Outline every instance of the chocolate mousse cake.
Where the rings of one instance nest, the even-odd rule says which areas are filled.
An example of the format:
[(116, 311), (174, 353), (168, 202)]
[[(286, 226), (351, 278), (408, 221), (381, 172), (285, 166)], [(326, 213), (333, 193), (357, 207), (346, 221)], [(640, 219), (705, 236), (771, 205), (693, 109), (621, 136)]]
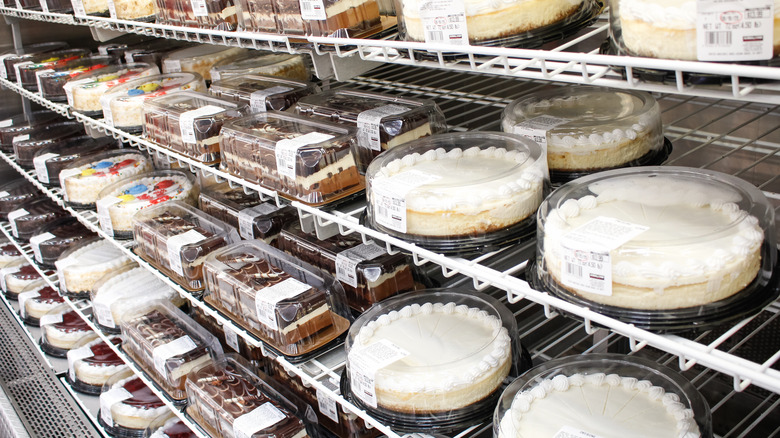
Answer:
[(54, 221), (40, 230), (40, 233), (30, 238), (30, 245), (33, 250), (35, 259), (39, 266), (49, 269), (55, 269), (55, 263), (64, 252), (81, 244), (81, 243), (94, 238), (96, 234), (88, 229), (76, 219), (71, 217), (65, 217)]
[(64, 298), (60, 296), (57, 290), (47, 285), (39, 284), (19, 294), (17, 298), (19, 305), (21, 318), (26, 324), (38, 327), (40, 317), (46, 314), (56, 307), (64, 303)]
[[(100, 411), (99, 422), (112, 436), (123, 437), (140, 437), (153, 420), (162, 415), (169, 414), (170, 410), (140, 378), (128, 372), (129, 376), (116, 381), (110, 379), (100, 396)], [(124, 372), (120, 376), (125, 376)]]
[[(94, 395), (100, 394), (102, 387), (112, 375), (127, 369), (127, 365), (110, 346), (100, 339), (96, 339), (81, 347), (70, 350), (67, 355), (69, 368), (68, 379), (73, 389), (82, 393)], [(122, 341), (120, 337), (112, 337), (111, 342), (115, 345), (120, 345)]]
[(57, 144), (67, 139), (85, 135), (84, 127), (81, 122), (73, 121), (66, 121), (49, 125), (28, 135), (17, 137), (18, 140), (13, 142), (14, 154), (18, 165), (26, 169), (31, 169), (35, 166), (33, 161), (37, 152), (48, 146)]
[(42, 331), (42, 335), (40, 343), (42, 349), (45, 353), (54, 357), (65, 358), (68, 351), (72, 349), (80, 342), (85, 342), (89, 339), (97, 339), (98, 335), (94, 332), (85, 320), (74, 310), (68, 310), (70, 305), (64, 304), (39, 318), (40, 324)]
[(67, 212), (47, 197), (43, 197), (30, 201), (19, 206), (19, 209), (13, 211), (8, 214), (8, 220), (11, 226), (13, 235), (21, 241), (26, 241), (37, 233), (41, 228), (57, 219), (69, 216)]
[(294, 106), (299, 99), (317, 91), (317, 87), (313, 83), (270, 76), (253, 75), (239, 75), (214, 82), (209, 88), (209, 92), (215, 96), (235, 102), (241, 102), (250, 106), (253, 112), (278, 111), (284, 111)]
[(7, 220), (8, 214), (12, 211), (16, 210), (24, 203), (44, 195), (32, 183), (25, 179), (21, 178), (0, 186), (0, 219)]
[(13, 153), (13, 139), (17, 137), (21, 138), (25, 135), (29, 135), (42, 126), (60, 121), (66, 120), (58, 113), (48, 110), (40, 110), (31, 113), (29, 119), (22, 114), (0, 121), (0, 151), (7, 153)]

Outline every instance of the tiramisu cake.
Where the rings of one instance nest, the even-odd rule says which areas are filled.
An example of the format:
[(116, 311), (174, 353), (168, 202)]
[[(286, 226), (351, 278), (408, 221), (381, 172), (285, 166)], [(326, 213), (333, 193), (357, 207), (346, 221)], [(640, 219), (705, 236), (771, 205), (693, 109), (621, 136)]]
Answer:
[(249, 241), (232, 245), (211, 254), (204, 264), (204, 276), (208, 285), (205, 301), (229, 315), (232, 319), (258, 336), (271, 346), (288, 356), (300, 356), (328, 344), (346, 331), (350, 323), (342, 288), (331, 276), (322, 273), (315, 267), (296, 260), (274, 248), (256, 241)]
[(547, 176), (545, 151), (534, 143), (515, 135), (484, 132), (443, 134), (420, 139), (389, 151), (373, 161), (367, 171), (368, 187), (367, 191), (371, 220), (378, 228), (393, 234), (441, 237), (480, 236), (510, 227), (532, 217), (542, 200)]
[(63, 196), (68, 205), (75, 208), (93, 208), (100, 192), (111, 184), (128, 177), (149, 172), (153, 169), (152, 163), (147, 156), (139, 151), (123, 149), (107, 152), (91, 157), (80, 159), (59, 173), (60, 186), (63, 190)]
[[(80, 392), (95, 395), (100, 394), (102, 388), (109, 378), (128, 368), (125, 363), (110, 346), (100, 339), (95, 339), (67, 352), (67, 356), (69, 369), (68, 378), (73, 388)], [(111, 342), (116, 346), (121, 345), (121, 337), (112, 337)]]
[(42, 229), (41, 233), (37, 234), (30, 238), (30, 245), (33, 250), (35, 259), (39, 266), (49, 269), (55, 268), (55, 263), (64, 252), (94, 238), (96, 235), (77, 220), (77, 219), (72, 218), (66, 218), (58, 219)]
[(97, 210), (102, 230), (116, 238), (132, 238), (132, 218), (137, 212), (154, 205), (160, 204), (167, 201), (176, 200), (195, 205), (198, 196), (199, 188), (193, 176), (180, 171), (158, 171), (132, 176), (119, 181), (102, 190), (96, 203)]
[[(674, 167), (646, 167), (635, 170), (618, 170), (599, 173), (565, 185), (547, 200), (539, 218), (537, 258), (540, 277), (553, 288), (562, 288), (592, 302), (632, 309), (655, 310), (689, 308), (719, 301), (738, 293), (753, 281), (761, 270), (765, 228), (751, 210), (760, 211), (763, 195), (752, 185), (716, 172)], [(592, 260), (600, 260), (594, 268)]]
[(230, 173), (277, 191), (286, 196), (310, 204), (319, 205), (357, 193), (364, 188), (364, 180), (359, 174), (354, 153), (356, 137), (355, 129), (279, 112), (269, 112), (230, 121), (223, 126), (221, 144), (223, 164)]
[(64, 300), (54, 288), (44, 284), (34, 284), (18, 295), (19, 308), (20, 316), (25, 323), (34, 326), (39, 326), (39, 319), (56, 307), (64, 303)]
[(170, 410), (140, 378), (128, 371), (113, 375), (106, 384), (100, 396), (100, 422), (107, 430), (112, 432), (112, 436), (142, 436), (147, 427), (157, 418), (163, 415), (173, 416)]
[(218, 249), (241, 239), (234, 228), (187, 205), (174, 201), (165, 204), (147, 209), (134, 216), (133, 233), (134, 239), (138, 246), (136, 250), (141, 257), (165, 271), (178, 283), (190, 290), (200, 290), (204, 288), (202, 265), (207, 255)]
[(68, 351), (72, 349), (80, 342), (88, 342), (86, 341), (97, 339), (98, 335), (93, 331), (87, 323), (75, 310), (70, 310), (69, 304), (62, 304), (41, 317), (39, 320), (42, 331), (42, 337), (40, 342), (42, 350), (47, 354), (56, 357), (65, 358)]
[(210, 93), (220, 98), (249, 105), (252, 112), (279, 111), (284, 111), (292, 107), (302, 97), (316, 92), (317, 88), (313, 83), (252, 74), (235, 76), (212, 83), (209, 89)]
[(65, 84), (63, 88), (66, 93), (68, 103), (72, 109), (90, 117), (103, 115), (100, 99), (109, 89), (133, 79), (159, 74), (159, 67), (145, 63), (130, 63), (107, 67), (95, 73), (82, 76)]
[(132, 260), (111, 242), (102, 239), (65, 252), (55, 264), (60, 284), (60, 289), (63, 294), (72, 298), (87, 298), (95, 283), (109, 273), (131, 264)]
[(618, 167), (644, 156), (663, 147), (664, 140), (659, 106), (650, 93), (634, 91), (591, 88), (560, 87), (555, 89), (531, 94), (514, 101), (504, 109), (501, 126), (504, 131), (525, 136), (547, 147), (548, 169), (559, 171), (588, 171)]
[(357, 37), (380, 26), (379, 6), (375, 0), (323, 0), (324, 9), (302, 10), (300, 2), (287, 0), (275, 0), (277, 19), (282, 33), (290, 35), (327, 36), (339, 31), (345, 32), (351, 37)]

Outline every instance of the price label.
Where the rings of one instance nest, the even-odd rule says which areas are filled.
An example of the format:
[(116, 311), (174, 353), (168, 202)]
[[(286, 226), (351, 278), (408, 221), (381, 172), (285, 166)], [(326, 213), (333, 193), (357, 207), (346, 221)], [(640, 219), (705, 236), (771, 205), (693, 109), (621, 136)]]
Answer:
[(290, 87), (278, 86), (274, 86), (266, 89), (254, 91), (250, 95), (250, 107), (253, 112), (267, 112), (267, 98), (277, 94), (281, 94), (294, 90)]
[[(320, 412), (335, 423), (339, 423), (338, 416), (338, 409), (336, 400), (326, 391), (317, 388), (316, 395)], [(339, 386), (338, 383), (332, 381), (329, 379), (322, 382), (323, 385), (330, 391), (337, 394)]]
[(237, 334), (231, 327), (224, 325), (223, 327), (225, 335), (225, 339), (228, 346), (230, 346), (235, 352), (240, 352), (240, 348)]
[(552, 129), (563, 124), (570, 122), (570, 119), (562, 118), (551, 116), (541, 116), (526, 120), (518, 124), (513, 127), (513, 133), (526, 137), (540, 145), (546, 150), (548, 144), (547, 137), (547, 132)]
[(261, 203), (259, 205), (241, 210), (238, 215), (239, 227), (239, 232), (242, 238), (250, 240), (255, 238), (254, 233), (254, 222), (256, 218), (273, 213), (279, 210), (281, 208), (271, 203)]
[(260, 322), (272, 330), (279, 330), (275, 311), (276, 306), (280, 301), (293, 298), (311, 289), (312, 287), (293, 278), (289, 278), (279, 283), (267, 287), (256, 293), (255, 300), (256, 313)]
[(29, 215), (28, 211), (24, 209), (17, 209), (8, 214), (8, 220), (11, 227), (13, 236), (18, 238), (19, 236), (16, 220), (21, 217)]
[(739, 61), (765, 60), (773, 58), (774, 34), (774, 0), (697, 0), (697, 59), (703, 61), (726, 61), (730, 62)]
[(197, 347), (196, 343), (188, 336), (185, 335), (170, 342), (155, 347), (152, 352), (154, 366), (160, 376), (167, 377), (166, 365), (167, 361), (175, 356), (179, 356), (191, 351)]
[(203, 17), (208, 16), (208, 9), (205, 0), (190, 0), (192, 10), (195, 17)]
[(34, 158), (33, 161), (34, 168), (38, 179), (41, 183), (47, 184), (50, 182), (49, 177), (48, 170), (46, 166), (46, 161), (52, 158), (58, 157), (60, 155), (56, 153), (45, 153)]
[(385, 367), (409, 355), (409, 352), (403, 349), (386, 339), (383, 339), (379, 341), (364, 347), (351, 350), (349, 356), (349, 369), (351, 390), (354, 395), (370, 406), (376, 408), (377, 404), (375, 389), (376, 372)]
[(316, 132), (312, 132), (293, 139), (282, 139), (277, 142), (275, 148), (275, 155), (277, 167), (277, 173), (281, 176), (294, 180), (297, 174), (296, 169), (296, 159), (298, 150), (307, 145), (320, 143), (333, 138), (333, 135), (325, 134)]
[(104, 122), (110, 126), (113, 126), (113, 119), (111, 110), (110, 106), (111, 100), (111, 96), (109, 93), (105, 93), (99, 98), (99, 102), (102, 109), (103, 114)]
[(110, 17), (113, 19), (118, 19), (117, 15), (116, 8), (115, 4), (113, 0), (107, 0), (107, 4), (109, 12)]
[(373, 260), (382, 255), (386, 254), (386, 251), (381, 247), (373, 243), (365, 243), (338, 253), (336, 257), (336, 279), (349, 285), (354, 288), (358, 288), (357, 267), (361, 262)]
[(8, 196), (9, 196), (9, 192), (5, 191), (1, 191), (3, 192), (0, 192), (0, 198), (4, 198)]
[(100, 396), (100, 415), (104, 423), (112, 427), (114, 426), (113, 417), (111, 411), (112, 406), (132, 397), (132, 394), (123, 387), (119, 386), (103, 393)]
[(112, 196), (109, 196), (96, 201), (96, 208), (100, 226), (103, 231), (110, 236), (114, 235), (113, 225), (110, 213), (110, 207), (121, 202), (120, 198)]
[(406, 234), (407, 229), (406, 218), (406, 195), (413, 189), (439, 180), (442, 176), (432, 175), (418, 170), (410, 170), (385, 179), (372, 181), (372, 203), (374, 218), (380, 225)]
[(582, 430), (567, 426), (563, 426), (552, 438), (603, 438), (596, 435)]
[(236, 438), (251, 438), (256, 434), (278, 423), (286, 418), (286, 415), (270, 402), (267, 402), (248, 413), (240, 416), (233, 421), (233, 433)]
[(181, 63), (179, 59), (163, 59), (163, 65), (164, 73), (170, 73), (181, 72)]
[(100, 295), (93, 301), (93, 313), (98, 323), (103, 326), (109, 328), (116, 328), (116, 324), (114, 319), (110, 308), (110, 304), (99, 301)]
[(193, 229), (184, 233), (174, 236), (168, 238), (166, 243), (169, 265), (173, 271), (182, 276), (184, 275), (181, 251), (184, 246), (200, 242), (206, 239), (206, 236)]
[(424, 32), (425, 42), (431, 44), (462, 45), (468, 45), (469, 43), (464, 0), (424, 0), (419, 3), (419, 13), (423, 24)]
[(212, 105), (208, 105), (198, 109), (182, 113), (179, 118), (179, 127), (183, 143), (189, 143), (193, 144), (197, 142), (197, 139), (195, 133), (195, 118), (217, 114), (225, 111), (225, 109)]
[(94, 354), (92, 351), (90, 346), (85, 346), (80, 348), (74, 349), (67, 352), (67, 357), (69, 373), (70, 380), (75, 383), (76, 379), (75, 370), (77, 361), (93, 356)]
[(33, 250), (35, 260), (39, 263), (43, 263), (42, 258), (40, 247), (41, 243), (55, 238), (56, 236), (49, 232), (45, 232), (45, 233), (34, 236), (30, 239), (30, 245)]
[(47, 314), (42, 316), (39, 320), (39, 324), (41, 327), (56, 324), (63, 322), (63, 314), (57, 314), (53, 315)]
[(74, 15), (77, 17), (82, 17), (86, 18), (86, 11), (84, 5), (83, 0), (71, 0), (71, 3), (74, 11)]
[(299, 0), (300, 8), (300, 15), (303, 20), (311, 21), (312, 20), (327, 20), (327, 16), (324, 5), (323, 0)]
[(360, 147), (376, 151), (381, 151), (381, 123), (384, 118), (408, 112), (410, 109), (400, 105), (391, 104), (358, 113), (357, 122), (358, 131), (357, 135), (358, 143)]
[(12, 139), (12, 143), (16, 143), (29, 140), (30, 138), (30, 134), (21, 134), (23, 135), (18, 135), (13, 137)]
[[(12, 125), (13, 121), (12, 119), (8, 119), (0, 121), (0, 128), (9, 127)], [(0, 61), (0, 66), (2, 66), (2, 61)]]

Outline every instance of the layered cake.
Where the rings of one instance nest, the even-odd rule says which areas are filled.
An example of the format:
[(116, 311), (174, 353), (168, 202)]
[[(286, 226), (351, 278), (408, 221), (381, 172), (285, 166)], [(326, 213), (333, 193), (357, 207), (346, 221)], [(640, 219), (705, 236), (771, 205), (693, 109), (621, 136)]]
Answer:
[(176, 417), (168, 419), (163, 424), (156, 428), (153, 425), (149, 427), (155, 431), (148, 438), (196, 438), (197, 436), (186, 424)]
[(659, 105), (649, 93), (634, 91), (585, 88), (560, 87), (555, 89), (531, 94), (512, 102), (505, 109), (502, 116), (502, 127), (504, 131), (526, 136), (547, 147), (548, 169), (560, 171), (576, 171), (606, 169), (621, 166), (662, 148), (664, 142)]
[(129, 63), (105, 68), (93, 74), (85, 75), (76, 80), (71, 80), (63, 87), (68, 99), (68, 103), (72, 109), (89, 116), (102, 115), (102, 108), (100, 104), (100, 99), (109, 89), (133, 79), (159, 74), (159, 67), (144, 63)]
[(37, 87), (36, 72), (49, 69), (54, 69), (65, 64), (70, 61), (85, 57), (90, 55), (90, 49), (74, 49), (65, 49), (48, 52), (35, 55), (23, 62), (14, 65), (16, 75), (17, 83), (24, 88), (31, 91), (38, 91)]
[(199, 189), (194, 177), (179, 171), (158, 171), (129, 177), (109, 186), (102, 190), (96, 203), (97, 211), (103, 231), (118, 238), (132, 238), (132, 219), (134, 214), (148, 207), (172, 200), (176, 200), (193, 205), (197, 200)]
[(85, 15), (105, 16), (109, 16), (108, 0), (80, 0), (83, 5)]
[(88, 229), (76, 219), (71, 217), (59, 219), (41, 229), (41, 233), (30, 238), (30, 245), (33, 251), (36, 262), (43, 267), (50, 268), (54, 268), (55, 263), (64, 252), (94, 238), (97, 235)]
[(277, 33), (280, 31), (275, 11), (275, 2), (272, 0), (235, 0), (238, 7), (237, 14), (238, 28), (240, 31)]
[(538, 145), (514, 135), (482, 132), (437, 135), (412, 142), (403, 147), (392, 149), (370, 165), (367, 173), (369, 206), (373, 221), (383, 230), (410, 235), (442, 237), (480, 236), (515, 225), (531, 217), (542, 201), (547, 174), (545, 153)]
[(133, 227), (134, 239), (138, 245), (136, 251), (141, 257), (169, 273), (172, 278), (186, 288), (192, 290), (200, 290), (204, 288), (202, 265), (206, 257), (214, 251), (239, 240), (237, 231), (223, 222), (204, 214), (193, 207), (174, 201), (161, 206), (153, 207), (135, 215)]
[(379, 6), (375, 0), (359, 0), (355, 1), (339, 0), (323, 0), (324, 9), (301, 10), (301, 2), (286, 0), (275, 0), (275, 10), (280, 29), (286, 35), (328, 36), (338, 31), (347, 33), (351, 37), (357, 37), (377, 29), (381, 25), (379, 13)]
[(42, 126), (64, 120), (61, 115), (49, 110), (33, 111), (30, 116), (29, 120), (22, 114), (0, 121), (0, 150), (7, 153), (13, 153), (13, 140), (18, 137), (23, 138), (24, 135), (29, 135), (33, 133)]
[(156, 301), (142, 309), (134, 315), (129, 315), (121, 321), (122, 335), (124, 339), (123, 350), (137, 363), (142, 366), (155, 381), (173, 400), (183, 400), (185, 396), (184, 389), (188, 373), (200, 365), (211, 361), (211, 355), (219, 355), (223, 352), (215, 339), (177, 308), (165, 301)]
[(345, 291), (348, 305), (353, 309), (362, 312), (368, 309), (373, 304), (398, 293), (413, 290), (415, 283), (410, 261), (404, 254), (398, 253), (390, 256), (383, 248), (371, 243), (363, 243), (360, 237), (353, 234), (345, 236), (337, 235), (321, 240), (314, 234), (304, 233), (298, 220), (285, 225), (278, 239), (278, 248), (305, 262), (309, 263), (325, 271), (340, 281)]
[(66, 121), (53, 124), (47, 125), (31, 134), (15, 137), (13, 142), (14, 154), (18, 165), (26, 169), (34, 167), (34, 158), (37, 152), (48, 146), (57, 144), (68, 139), (85, 135), (84, 127), (79, 121)]
[[(697, 2), (693, 0), (674, 1), (670, 0), (620, 0), (611, 6), (611, 19), (612, 35), (622, 43), (628, 53), (636, 56), (688, 60), (695, 61), (699, 59), (697, 47)], [(774, 55), (780, 54), (780, 1), (774, 0), (773, 38), (772, 42)]]
[(60, 172), (59, 179), (65, 200), (70, 206), (83, 208), (93, 206), (99, 194), (103, 189), (120, 180), (133, 176), (149, 172), (154, 168), (147, 156), (138, 151), (124, 150), (111, 151), (92, 157), (85, 158), (73, 163), (68, 167)]
[(53, 201), (48, 198), (38, 198), (20, 205), (18, 209), (13, 211), (8, 214), (8, 220), (11, 227), (13, 235), (21, 241), (27, 241), (31, 237), (38, 233), (38, 231), (48, 224), (60, 218), (68, 217), (70, 215)]
[(45, 147), (37, 152), (33, 160), (33, 165), (36, 171), (36, 175), (40, 183), (49, 186), (59, 186), (59, 175), (62, 170), (74, 162), (80, 159), (96, 155), (103, 152), (117, 148), (118, 142), (110, 136), (98, 138), (93, 138), (87, 135), (70, 138), (53, 145)]
[(164, 17), (161, 23), (179, 26), (183, 26), (225, 31), (231, 31), (236, 29), (237, 21), (236, 15), (237, 11), (233, 0), (205, 0), (200, 3), (195, 3), (188, 1), (175, 2), (163, 0), (157, 0), (157, 4), (161, 12), (158, 16)]
[[(69, 369), (68, 377), (74, 388), (81, 392), (95, 395), (100, 394), (102, 388), (109, 378), (128, 368), (125, 363), (110, 346), (100, 339), (96, 339), (87, 343), (81, 347), (70, 350), (67, 354)], [(114, 337), (110, 341), (118, 347), (122, 342), (119, 337)]]
[(20, 311), (20, 315), (26, 323), (35, 326), (39, 326), (39, 319), (56, 307), (64, 303), (64, 298), (60, 296), (58, 291), (51, 287), (46, 285), (41, 284), (37, 286), (33, 285), (31, 292), (28, 287), (28, 290), (18, 295), (18, 299)]
[(297, 416), (293, 406), (285, 400), (281, 401), (281, 397), (249, 370), (248, 366), (233, 356), (228, 356), (224, 359), (205, 365), (194, 371), (187, 380), (188, 412), (210, 435), (222, 438), (241, 436), (255, 438), (271, 436), (281, 438), (304, 438), (308, 436), (305, 426)]
[(55, 263), (57, 268), (61, 291), (66, 295), (72, 297), (87, 297), (93, 286), (99, 279), (108, 274), (130, 264), (133, 261), (111, 242), (104, 240), (99, 240), (66, 252)]
[(226, 47), (204, 44), (182, 49), (169, 53), (163, 60), (163, 73), (188, 72), (196, 73), (204, 79), (208, 81), (212, 80), (210, 73), (210, 69), (216, 64), (222, 60), (233, 59), (237, 58), (248, 51), (248, 49)]
[[(349, 349), (348, 364), (352, 394), (371, 407), (409, 414), (447, 412), (467, 407), (485, 399), (496, 391), (510, 372), (512, 365), (512, 340), (499, 317), (483, 309), (453, 302), (405, 305), (388, 313), (376, 312), (369, 314), (363, 326), (359, 328)], [(372, 368), (369, 361), (379, 351), (389, 348), (395, 361), (377, 369)], [(364, 376), (374, 372), (373, 385), (361, 382)]]
[(154, 0), (112, 0), (114, 4), (116, 18), (122, 20), (154, 21), (157, 12), (156, 9)]
[(45, 283), (37, 269), (25, 261), (17, 265), (7, 266), (0, 271), (3, 277), (0, 282), (6, 295), (10, 299), (15, 299), (24, 291), (37, 286), (45, 284)]
[(70, 61), (50, 71), (41, 71), (37, 73), (37, 77), (39, 92), (43, 98), (53, 101), (62, 102), (67, 101), (67, 96), (63, 87), (69, 80), (75, 79), (94, 71), (100, 71), (115, 61), (111, 57), (99, 55), (91, 55), (91, 56)]
[(278, 111), (284, 111), (291, 107), (302, 97), (313, 93), (318, 89), (313, 83), (287, 79), (276, 78), (271, 76), (251, 75), (243, 75), (225, 79), (212, 83), (209, 89), (210, 93), (220, 98), (249, 105), (253, 112)]
[(223, 126), (221, 144), (223, 163), (228, 171), (249, 181), (258, 183), (282, 194), (309, 204), (318, 205), (357, 193), (364, 188), (364, 180), (359, 174), (353, 150), (356, 142), (354, 129), (284, 113), (268, 112), (228, 122)]
[(187, 90), (198, 91), (206, 91), (206, 84), (200, 75), (193, 73), (171, 73), (173, 74), (154, 75), (130, 80), (123, 84), (117, 85), (105, 92), (100, 99), (100, 103), (105, 121), (115, 127), (131, 133), (141, 132), (144, 123), (143, 112), (143, 102), (148, 99)]
[[(129, 376), (118, 380), (110, 379), (100, 396), (100, 421), (113, 430), (123, 434), (122, 436), (140, 436), (154, 419), (162, 415), (170, 415), (170, 410), (140, 378), (128, 372)], [(123, 373), (119, 376), (127, 375)]]
[(207, 284), (206, 302), (227, 313), (232, 319), (258, 336), (274, 348), (289, 356), (300, 356), (328, 344), (346, 331), (350, 325), (341, 286), (328, 274), (320, 274), (317, 268), (293, 259), (270, 246), (252, 241), (232, 245), (211, 254), (204, 264), (204, 274)]
[(260, 54), (256, 51), (250, 51), (237, 58), (223, 60), (215, 64), (210, 70), (212, 82), (232, 78), (256, 75), (263, 75), (294, 80), (307, 81), (312, 77), (309, 68), (302, 55), (293, 55), (281, 53), (268, 53)]
[(338, 89), (303, 97), (296, 103), (295, 112), (300, 115), (347, 124), (357, 128), (358, 152), (358, 164), (363, 172), (371, 160), (381, 152), (416, 139), (434, 134), (446, 132), (447, 128), (443, 113), (433, 101), (398, 97), (392, 95), (345, 89)]
[[(566, 190), (545, 202), (546, 216), (539, 214), (539, 274), (553, 281), (552, 286), (561, 287), (588, 300), (612, 306), (650, 310), (689, 308), (722, 300), (739, 292), (754, 280), (761, 268), (764, 233), (758, 219), (742, 208), (748, 198), (736, 179), (724, 181), (722, 174), (682, 168), (661, 168), (649, 167), (641, 172), (616, 171), (604, 172), (565, 186)], [(597, 269), (587, 268), (589, 260), (598, 258), (607, 265)], [(608, 237), (596, 238), (611, 229)]]
[[(469, 42), (476, 43), (483, 41), (510, 37), (551, 25), (566, 19), (578, 11), (583, 4), (584, 0), (503, 0), (499, 2), (489, 2), (469, 0), (464, 2), (462, 7), (465, 14)], [(405, 40), (420, 41), (426, 41), (426, 16), (431, 16), (429, 11), (420, 11), (425, 2), (418, 0), (396, 0), (396, 9), (399, 13), (399, 24), (403, 25), (403, 35)]]
[(0, 186), (0, 219), (7, 220), (8, 213), (18, 209), (23, 204), (34, 199), (41, 197), (43, 193), (29, 181), (23, 178), (21, 178)]
[(41, 346), (44, 352), (55, 357), (66, 357), (67, 351), (72, 349), (80, 342), (87, 342), (98, 338), (98, 335), (94, 332), (83, 318), (74, 310), (69, 310), (69, 305), (65, 304), (55, 308), (49, 313), (40, 317), (40, 324), (42, 331)]
[(199, 196), (199, 209), (212, 216), (223, 221), (239, 230), (241, 237), (248, 240), (259, 239), (274, 246), (283, 225), (289, 222), (298, 221), (297, 209), (288, 205), (281, 207), (272, 202), (262, 202), (257, 191), (247, 194), (241, 187), (231, 188), (228, 183), (221, 183), (203, 190)]

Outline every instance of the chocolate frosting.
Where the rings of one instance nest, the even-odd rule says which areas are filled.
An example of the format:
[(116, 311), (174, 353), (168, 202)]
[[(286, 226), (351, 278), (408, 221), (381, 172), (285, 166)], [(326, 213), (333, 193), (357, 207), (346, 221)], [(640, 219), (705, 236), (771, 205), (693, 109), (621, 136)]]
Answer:
[(163, 406), (164, 404), (148, 387), (141, 379), (137, 377), (126, 382), (121, 386), (133, 396), (121, 402), (121, 403), (138, 408), (147, 409), (155, 409)]
[(73, 310), (62, 314), (62, 322), (60, 322), (53, 324), (54, 328), (68, 333), (79, 332), (91, 332), (92, 330), (85, 320), (83, 320), (80, 315)]

